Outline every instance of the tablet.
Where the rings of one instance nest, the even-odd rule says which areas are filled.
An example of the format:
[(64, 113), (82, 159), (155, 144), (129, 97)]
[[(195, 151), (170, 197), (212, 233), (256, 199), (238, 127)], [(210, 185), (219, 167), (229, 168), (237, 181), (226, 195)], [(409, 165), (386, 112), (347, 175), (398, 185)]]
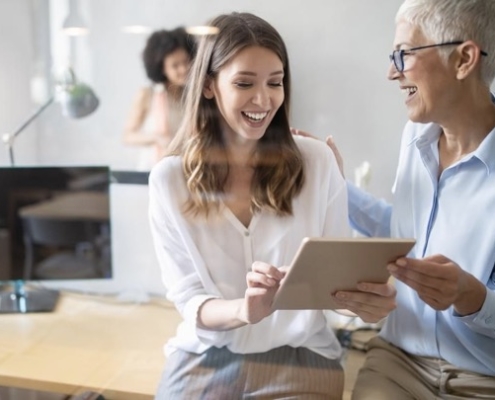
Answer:
[(280, 286), (274, 298), (273, 310), (318, 309), (339, 309), (343, 307), (333, 301), (332, 294), (339, 290), (355, 290), (358, 282), (386, 283), (390, 275), (386, 267), (388, 263), (406, 255), (411, 250), (415, 243), (413, 239), (367, 238), (305, 238), (297, 252), (287, 274), (281, 282)]

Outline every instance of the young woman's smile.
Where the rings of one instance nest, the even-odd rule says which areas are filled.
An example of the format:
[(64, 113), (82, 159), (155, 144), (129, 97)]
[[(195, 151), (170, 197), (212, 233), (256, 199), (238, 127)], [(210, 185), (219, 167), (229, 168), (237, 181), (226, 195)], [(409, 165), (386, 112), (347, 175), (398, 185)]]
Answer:
[(221, 69), (216, 78), (208, 83), (204, 90), (204, 95), (208, 98), (215, 98), (221, 117), (224, 136), (228, 142), (249, 141), (258, 140), (262, 137), (277, 111), (283, 103), (284, 99), (283, 76), (283, 63), (273, 51), (257, 46), (251, 46), (242, 50), (227, 64)]

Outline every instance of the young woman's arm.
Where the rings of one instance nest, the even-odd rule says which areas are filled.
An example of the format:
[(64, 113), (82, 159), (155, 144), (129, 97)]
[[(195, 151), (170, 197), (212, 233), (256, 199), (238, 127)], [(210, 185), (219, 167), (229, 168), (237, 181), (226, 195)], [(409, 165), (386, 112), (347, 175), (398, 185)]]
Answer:
[(248, 273), (246, 278), (248, 287), (244, 298), (232, 300), (214, 299), (207, 300), (200, 308), (198, 314), (198, 326), (204, 329), (217, 330), (229, 330), (238, 328), (248, 324), (254, 324), (259, 322), (273, 312), (271, 308), (274, 296), (279, 286), (281, 280), (285, 275), (285, 269), (278, 269), (268, 264), (261, 262), (255, 262), (252, 266), (252, 270)]
[(186, 229), (181, 227), (180, 216), (180, 207), (175, 204), (182, 202), (176, 199), (177, 193), (173, 188), (177, 189), (181, 176), (177, 171), (181, 170), (179, 158), (168, 157), (151, 171), (149, 183), (150, 197), (149, 211), (151, 231), (164, 283), (167, 289), (167, 298), (172, 301), (187, 324), (204, 342), (211, 343), (221, 342), (223, 335), (227, 335), (229, 331), (243, 326), (249, 323), (256, 323), (272, 313), (271, 306), (278, 285), (285, 273), (267, 264), (255, 262), (246, 277), (248, 287), (242, 299), (225, 300), (213, 282), (201, 256), (197, 252), (196, 246)]

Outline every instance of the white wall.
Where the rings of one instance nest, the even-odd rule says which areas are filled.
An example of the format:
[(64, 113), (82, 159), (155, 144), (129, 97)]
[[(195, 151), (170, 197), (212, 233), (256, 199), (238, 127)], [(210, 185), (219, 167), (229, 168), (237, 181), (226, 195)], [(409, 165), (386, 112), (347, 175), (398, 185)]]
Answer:
[[(33, 47), (32, 12), (31, 1), (25, 0), (18, 1), (12, 0), (0, 0), (0, 136), (6, 133), (12, 133), (32, 111), (30, 100), (30, 80), (32, 76), (34, 54)], [(37, 135), (34, 124), (21, 134), (16, 144), (24, 148), (23, 157), (32, 159), (35, 155)], [(9, 165), (8, 154), (6, 148), (0, 140), (0, 165)]]

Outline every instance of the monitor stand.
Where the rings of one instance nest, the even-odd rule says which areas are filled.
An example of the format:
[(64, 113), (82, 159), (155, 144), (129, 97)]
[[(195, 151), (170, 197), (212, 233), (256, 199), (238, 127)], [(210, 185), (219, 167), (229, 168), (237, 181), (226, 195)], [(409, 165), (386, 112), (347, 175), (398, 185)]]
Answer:
[(14, 281), (14, 290), (0, 292), (0, 314), (5, 313), (20, 313), (43, 312), (50, 312), (54, 310), (59, 296), (59, 292), (54, 290), (46, 289), (32, 289), (26, 290), (23, 281)]

